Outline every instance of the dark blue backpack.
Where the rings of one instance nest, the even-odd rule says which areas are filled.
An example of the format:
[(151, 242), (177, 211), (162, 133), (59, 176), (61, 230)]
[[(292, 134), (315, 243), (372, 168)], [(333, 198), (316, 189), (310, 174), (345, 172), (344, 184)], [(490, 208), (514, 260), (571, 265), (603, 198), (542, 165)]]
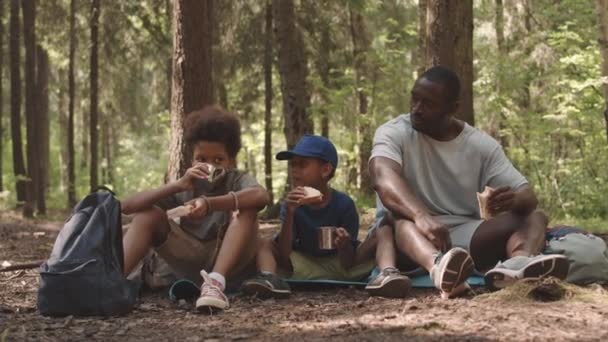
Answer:
[(97, 191), (89, 194), (76, 206), (57, 237), (51, 255), (47, 261), (41, 265), (37, 305), (41, 314), (51, 316), (79, 315), (88, 316), (105, 316), (126, 314), (131, 310), (137, 299), (138, 286), (123, 276), (123, 253), (120, 203), (111, 192)]

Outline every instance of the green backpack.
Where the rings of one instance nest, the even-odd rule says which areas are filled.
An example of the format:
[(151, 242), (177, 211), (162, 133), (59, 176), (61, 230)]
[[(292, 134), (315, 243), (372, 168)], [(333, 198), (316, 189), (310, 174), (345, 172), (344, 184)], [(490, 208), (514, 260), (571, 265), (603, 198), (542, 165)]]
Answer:
[(551, 229), (547, 232), (546, 237), (547, 242), (543, 254), (559, 254), (567, 256), (570, 263), (569, 272), (566, 281), (580, 285), (584, 285), (592, 283), (608, 283), (608, 248), (605, 241), (601, 238), (576, 227), (560, 226)]

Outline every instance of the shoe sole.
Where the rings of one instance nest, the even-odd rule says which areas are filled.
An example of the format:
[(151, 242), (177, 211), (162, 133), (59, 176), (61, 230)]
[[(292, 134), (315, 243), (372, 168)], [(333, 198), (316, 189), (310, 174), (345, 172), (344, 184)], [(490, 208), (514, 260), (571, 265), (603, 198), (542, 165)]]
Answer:
[(392, 279), (385, 283), (379, 286), (368, 286), (365, 288), (368, 292), (370, 296), (375, 296), (389, 298), (402, 298), (406, 297), (409, 293), (411, 288), (411, 281), (406, 278), (395, 278), (397, 279)]
[(290, 290), (281, 290), (273, 289), (258, 283), (251, 283), (243, 286), (242, 290), (244, 294), (251, 296), (255, 296), (261, 299), (266, 299), (273, 298), (282, 299), (286, 298), (290, 296), (291, 292)]
[(444, 255), (443, 258), (448, 258), (441, 278), (439, 284), (440, 284), (439, 288), (443, 293), (447, 293), (451, 297), (453, 290), (458, 288), (461, 284), (465, 283), (468, 278), (474, 271), (474, 264), (472, 259), (468, 252), (461, 248), (453, 248)]
[(228, 305), (223, 305), (226, 304), (222, 302), (212, 303), (200, 303), (197, 299), (196, 305), (196, 309), (199, 313), (210, 314), (216, 313), (224, 310), (228, 308)]
[(491, 290), (496, 291), (511, 285), (518, 280), (526, 278), (531, 279), (539, 279), (551, 276), (563, 280), (567, 277), (569, 269), (569, 261), (565, 256), (559, 255), (548, 255), (529, 264), (520, 272), (521, 276), (517, 274), (509, 274), (513, 272), (505, 272), (502, 270), (491, 270), (486, 273), (485, 278), (486, 286)]

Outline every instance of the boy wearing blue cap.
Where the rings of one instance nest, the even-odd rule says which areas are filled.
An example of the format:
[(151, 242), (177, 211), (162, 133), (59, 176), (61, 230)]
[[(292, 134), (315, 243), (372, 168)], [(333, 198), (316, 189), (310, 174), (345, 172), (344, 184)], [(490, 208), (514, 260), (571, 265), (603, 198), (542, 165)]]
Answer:
[[(323, 137), (314, 135), (304, 135), (292, 150), (279, 152), (275, 157), (279, 160), (288, 160), (292, 187), (281, 208), (281, 230), (274, 239), (263, 240), (257, 256), (257, 265), (260, 273), (254, 278), (243, 283), (243, 293), (254, 294), (261, 298), (288, 296), (291, 292), (287, 283), (280, 278), (278, 274), (301, 280), (330, 279), (337, 280), (360, 280), (368, 275), (374, 262), (356, 265), (355, 251), (358, 243), (359, 217), (353, 200), (345, 193), (332, 189), (328, 184), (334, 175), (338, 162), (337, 151), (331, 141)], [(318, 230), (325, 226), (336, 227), (334, 243), (335, 249), (321, 249), (319, 245)], [(307, 186), (319, 191), (322, 196), (314, 203), (307, 204)]]

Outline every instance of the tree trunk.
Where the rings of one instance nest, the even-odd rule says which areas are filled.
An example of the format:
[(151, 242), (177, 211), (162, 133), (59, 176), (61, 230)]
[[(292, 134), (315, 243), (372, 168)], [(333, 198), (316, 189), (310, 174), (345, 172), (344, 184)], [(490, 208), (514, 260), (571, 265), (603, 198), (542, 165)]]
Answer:
[[(498, 52), (498, 57), (496, 65), (497, 68), (496, 73), (496, 93), (500, 96), (503, 90), (503, 86), (505, 79), (504, 60), (507, 54), (504, 32), (504, 8), (502, 0), (495, 0), (495, 29)], [(499, 130), (498, 135), (502, 146), (506, 149), (508, 146), (508, 138), (503, 134), (501, 134), (505, 127), (504, 113), (501, 112), (498, 118), (498, 126)]]
[(65, 105), (65, 76), (66, 72), (63, 68), (58, 71), (58, 93), (57, 106), (59, 129), (60, 159), (60, 171), (59, 188), (61, 193), (65, 192), (68, 182), (67, 172), (68, 168), (67, 163), (69, 159), (68, 154), (68, 141), (67, 137), (68, 127), (68, 112)]
[(91, 10), (91, 45), (90, 68), (90, 115), (89, 119), (90, 123), (89, 129), (90, 137), (90, 185), (91, 189), (95, 189), (99, 185), (98, 176), (99, 172), (98, 167), (98, 115), (98, 33), (100, 10), (100, 0), (93, 0)]
[(25, 181), (26, 173), (23, 153), (21, 127), (21, 95), (20, 58), (20, 19), (19, 14), (20, 4), (20, 0), (11, 0), (10, 17), (10, 67), (11, 89), (11, 131), (13, 159), (13, 166), (16, 183), (17, 200), (20, 205), (26, 200), (26, 188)]
[(603, 86), (605, 102), (604, 118), (605, 122), (607, 140), (608, 138), (608, 0), (596, 0), (597, 19), (599, 30), (599, 36), (598, 40), (600, 51), (602, 58), (602, 76), (604, 77)]
[(331, 48), (330, 25), (329, 23), (324, 23), (321, 32), (319, 57), (318, 66), (318, 71), (323, 85), (323, 89), (321, 95), (323, 103), (320, 109), (321, 113), (321, 135), (327, 138), (329, 137), (329, 114), (327, 109), (329, 98), (327, 93), (330, 87), (330, 79), (329, 75), (330, 69)]
[(368, 109), (369, 105), (368, 100), (368, 84), (371, 78), (369, 74), (370, 69), (369, 62), (367, 55), (370, 49), (371, 44), (371, 40), (364, 17), (361, 14), (350, 9), (350, 26), (353, 45), (353, 55), (355, 75), (355, 87), (359, 102), (358, 111), (358, 119), (359, 123), (358, 128), (359, 142), (359, 165), (358, 169), (359, 177), (359, 189), (366, 194), (372, 194), (372, 188), (368, 168), (368, 161), (370, 157), (372, 145), (370, 130), (371, 124), (371, 116)]
[(37, 156), (38, 132), (38, 123), (36, 101), (36, 51), (35, 18), (36, 14), (35, 1), (22, 1), (23, 27), (25, 51), (25, 94), (26, 140), (27, 170), (28, 178), (26, 188), (26, 203), (23, 210), (24, 217), (32, 217), (37, 200), (36, 186), (38, 183), (39, 156)]
[(190, 147), (186, 145), (183, 138), (184, 130), (184, 122), (186, 115), (193, 111), (198, 110), (212, 102), (211, 51), (212, 38), (208, 12), (208, 1), (175, 0), (173, 5), (173, 79), (171, 117), (171, 140), (168, 170), (168, 180), (177, 180), (191, 164), (191, 157)]
[(264, 128), (264, 149), (265, 171), (265, 185), (269, 195), (271, 206), (274, 202), (272, 171), (272, 101), (273, 97), (272, 84), (272, 75), (273, 49), (272, 14), (272, 3), (268, 0), (266, 1), (265, 24), (265, 36), (264, 59), (263, 65), (264, 73), (265, 105)]
[(38, 102), (37, 108), (38, 114), (38, 134), (37, 155), (39, 159), (38, 166), (38, 181), (36, 185), (37, 191), (37, 209), (39, 214), (46, 215), (46, 196), (49, 185), (50, 153), (50, 131), (49, 108), (49, 94), (48, 89), (49, 67), (49, 58), (48, 54), (39, 44), (37, 47), (37, 65), (36, 98)]
[(303, 40), (300, 30), (296, 25), (295, 9), (293, 0), (273, 0), (272, 5), (275, 24), (274, 30), (278, 55), (278, 61), (282, 92), (284, 121), (284, 131), (289, 149), (293, 148), (302, 135), (313, 132), (313, 123), (307, 112), (310, 100), (307, 79), (308, 71)]
[(4, 191), (3, 176), (3, 140), (4, 136), (3, 115), (4, 112), (3, 107), (3, 82), (4, 78), (1, 76), (3, 75), (4, 57), (4, 1), (0, 0), (0, 192)]
[(75, 176), (75, 146), (74, 125), (75, 85), (75, 59), (76, 43), (75, 20), (75, 4), (76, 0), (70, 0), (70, 7), (69, 30), (69, 59), (68, 82), (68, 111), (67, 134), (68, 157), (67, 162), (67, 171), (68, 175), (67, 180), (67, 204), (69, 208), (73, 207), (76, 203)]
[(422, 75), (426, 69), (426, 51), (427, 29), (427, 0), (418, 0), (418, 37), (417, 68), (417, 72), (418, 76)]
[(473, 95), (473, 0), (452, 1), (434, 0), (428, 0), (427, 13), (426, 66), (443, 65), (450, 68), (457, 73), (461, 82), (460, 105), (455, 116), (473, 125), (474, 124)]

